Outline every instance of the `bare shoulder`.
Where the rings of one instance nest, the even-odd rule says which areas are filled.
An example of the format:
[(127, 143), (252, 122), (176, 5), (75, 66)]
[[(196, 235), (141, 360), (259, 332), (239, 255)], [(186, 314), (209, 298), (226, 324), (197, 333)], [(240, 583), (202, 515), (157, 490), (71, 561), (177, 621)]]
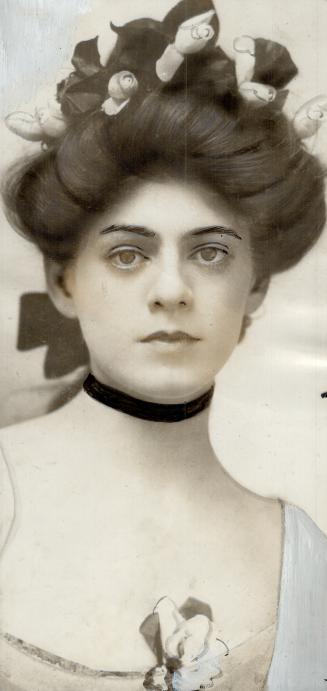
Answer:
[(0, 444), (2, 455), (10, 469), (14, 472), (18, 470), (22, 466), (27, 467), (30, 462), (34, 463), (36, 459), (43, 459), (44, 463), (57, 448), (58, 452), (63, 443), (67, 443), (69, 429), (73, 423), (74, 411), (74, 402), (72, 401), (66, 405), (55, 411), (39, 417), (3, 428), (0, 432)]
[(241, 526), (242, 537), (249, 550), (250, 560), (257, 573), (262, 575), (265, 582), (270, 583), (271, 591), (276, 593), (280, 576), (282, 561), (284, 529), (284, 516), (283, 503), (277, 498), (271, 498), (257, 495), (240, 486), (236, 492), (237, 502), (235, 508), (235, 513)]
[(259, 522), (262, 522), (265, 530), (270, 529), (281, 534), (283, 530), (283, 502), (278, 498), (274, 497), (270, 498), (254, 494), (253, 497), (255, 510), (257, 513)]
[(262, 550), (267, 552), (267, 559), (270, 552), (271, 557), (273, 554), (277, 555), (280, 562), (282, 553), (284, 526), (284, 514), (283, 503), (277, 498), (271, 498), (253, 494), (252, 497), (252, 517), (254, 529), (257, 531), (258, 538), (262, 545)]
[(19, 522), (18, 517), (21, 513), (22, 506), (37, 505), (40, 501), (47, 487), (51, 484), (55, 487), (62, 483), (63, 468), (65, 459), (69, 453), (69, 439), (73, 436), (70, 431), (73, 424), (74, 412), (73, 400), (61, 409), (47, 415), (4, 428), (0, 432), (0, 500), (1, 504), (0, 537), (0, 552), (4, 549), (8, 541), (13, 526)]
[(235, 506), (236, 515), (243, 516), (246, 522), (247, 528), (257, 535), (259, 540), (264, 540), (267, 545), (274, 546), (279, 550), (282, 541), (284, 525), (284, 506), (282, 501), (277, 497), (268, 497), (257, 494), (240, 485), (235, 481), (231, 480), (234, 490), (233, 495), (233, 499)]

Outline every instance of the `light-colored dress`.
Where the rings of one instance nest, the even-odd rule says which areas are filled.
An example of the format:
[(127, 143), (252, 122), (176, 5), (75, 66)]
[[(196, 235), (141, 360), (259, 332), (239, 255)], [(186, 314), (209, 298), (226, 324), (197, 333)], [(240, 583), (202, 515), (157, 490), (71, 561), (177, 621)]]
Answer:
[[(283, 556), (278, 610), (276, 623), (230, 651), (221, 661), (222, 675), (214, 681), (213, 691), (327, 691), (327, 539), (308, 516), (301, 510), (289, 504), (283, 504), (284, 527), (283, 540)], [(4, 632), (0, 632), (0, 691), (142, 691), (145, 672), (127, 673), (93, 670), (39, 649)]]

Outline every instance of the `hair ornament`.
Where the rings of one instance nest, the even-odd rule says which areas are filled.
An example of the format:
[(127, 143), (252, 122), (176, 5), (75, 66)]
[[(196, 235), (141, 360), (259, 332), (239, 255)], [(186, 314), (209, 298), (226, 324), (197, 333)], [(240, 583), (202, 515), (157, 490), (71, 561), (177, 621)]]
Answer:
[(263, 84), (257, 83), (252, 81), (248, 82), (244, 81), (239, 87), (240, 94), (248, 101), (252, 102), (260, 106), (274, 101), (277, 95), (277, 91), (274, 87)]
[[(9, 129), (16, 134), (31, 141), (40, 141), (46, 144), (61, 137), (74, 118), (80, 118), (84, 114), (102, 110), (106, 115), (113, 116), (118, 114), (138, 91), (141, 97), (173, 78), (187, 56), (191, 56), (216, 42), (219, 30), (219, 21), (211, 0), (181, 0), (166, 16), (162, 22), (149, 19), (137, 19), (119, 27), (110, 22), (110, 29), (102, 30), (101, 34), (89, 40), (79, 42), (76, 46), (71, 61), (74, 69), (69, 71), (57, 84), (56, 94), (35, 110), (34, 115), (23, 112), (15, 112), (7, 116), (6, 123)], [(117, 34), (116, 44), (112, 42), (113, 32)]]
[(110, 116), (118, 114), (128, 103), (133, 94), (138, 90), (138, 82), (134, 74), (131, 72), (125, 70), (113, 75), (109, 81), (108, 88), (109, 98), (102, 104), (102, 109), (106, 114)]
[(255, 41), (251, 36), (243, 35), (245, 36), (238, 37), (234, 39), (233, 46), (235, 53), (235, 69), (237, 81), (239, 86), (244, 82), (251, 82), (255, 69)]
[(256, 67), (256, 41), (250, 36), (244, 35), (235, 39), (233, 45), (235, 53), (235, 69), (239, 92), (244, 99), (260, 106), (274, 101), (277, 95), (277, 91), (273, 86), (257, 82), (253, 80)]
[(35, 108), (34, 115), (26, 112), (15, 112), (9, 115), (5, 118), (5, 122), (9, 130), (27, 140), (32, 141), (41, 141), (60, 137), (67, 130), (67, 121), (61, 110), (60, 104), (54, 97), (49, 99), (44, 106), (39, 106)]
[[(297, 73), (297, 69), (287, 49), (279, 43), (246, 35), (235, 38), (233, 45), (235, 60), (227, 56), (217, 44), (220, 25), (212, 0), (182, 0), (160, 21), (144, 18), (131, 21), (120, 27), (110, 23), (97, 37), (77, 43), (71, 60), (73, 68), (57, 82), (56, 93), (35, 108), (34, 114), (19, 111), (9, 114), (5, 121), (11, 131), (27, 140), (40, 141), (46, 146), (64, 135), (67, 127), (85, 115), (100, 112), (114, 119), (133, 99), (137, 105), (151, 92), (176, 83), (187, 84), (189, 92), (209, 94), (224, 104), (246, 101), (259, 107), (268, 106), (277, 112), (282, 110), (289, 91), (284, 88)], [(312, 136), (327, 117), (327, 96), (318, 96), (303, 106), (295, 116), (294, 125), (302, 138)], [(113, 41), (114, 33), (118, 37)]]
[(327, 120), (327, 94), (321, 94), (311, 99), (299, 108), (294, 117), (294, 126), (300, 138), (305, 139), (310, 137), (317, 133), (323, 123), (324, 124)]
[(190, 55), (200, 52), (214, 36), (214, 29), (210, 26), (210, 22), (215, 14), (215, 10), (212, 10), (185, 21), (181, 24), (177, 32), (174, 43), (169, 44), (162, 55), (156, 63), (156, 72), (159, 78), (163, 82), (167, 82), (171, 80), (183, 62), (186, 55)]

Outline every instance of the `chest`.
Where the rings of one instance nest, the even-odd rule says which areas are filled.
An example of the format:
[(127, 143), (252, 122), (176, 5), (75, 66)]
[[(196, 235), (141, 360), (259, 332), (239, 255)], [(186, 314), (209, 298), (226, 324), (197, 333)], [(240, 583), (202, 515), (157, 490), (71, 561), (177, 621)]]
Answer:
[(195, 608), (203, 608), (214, 621), (221, 637), (236, 645), (258, 630), (271, 623), (276, 603), (276, 592), (267, 576), (264, 559), (253, 568), (254, 540), (232, 539), (228, 526), (223, 525), (216, 514), (214, 506), (198, 506), (189, 500), (176, 502), (171, 493), (154, 497), (144, 496), (137, 490), (112, 488), (102, 492), (96, 491), (91, 481), (87, 487), (78, 484), (68, 490), (47, 482), (37, 497), (29, 492), (21, 496), (15, 533), (3, 561), (1, 576), (3, 599), (1, 628), (45, 649), (96, 668), (135, 669), (154, 664), (153, 654), (142, 632), (142, 626), (161, 597), (168, 594), (179, 607), (188, 602)]

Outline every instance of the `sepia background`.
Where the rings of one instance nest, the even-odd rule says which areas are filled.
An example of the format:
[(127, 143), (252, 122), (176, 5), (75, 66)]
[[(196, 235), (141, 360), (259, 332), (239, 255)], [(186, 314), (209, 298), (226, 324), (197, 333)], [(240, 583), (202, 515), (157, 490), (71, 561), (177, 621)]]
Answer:
[[(302, 506), (327, 533), (327, 399), (321, 396), (327, 389), (327, 230), (319, 243), (295, 269), (274, 277), (265, 303), (256, 314), (245, 339), (218, 377), (211, 418), (211, 437), (218, 456), (229, 473), (248, 488), (266, 495), (276, 495)], [(0, 312), (1, 324), (0, 427), (47, 412), (64, 401), (67, 392), (72, 395), (82, 380), (85, 369), (81, 352), (76, 352), (75, 335), (71, 334), (69, 351), (65, 334), (66, 326), (54, 321), (44, 294), (45, 288), (41, 258), (33, 247), (12, 230), (2, 213), (0, 220), (1, 230)], [(68, 0), (2, 0), (0, 13), (1, 39), (1, 78), (0, 173), (3, 180), (8, 165), (18, 157), (38, 151), (39, 145), (25, 142), (7, 131), (2, 118), (11, 111), (27, 109), (30, 113), (44, 86), (56, 84), (58, 69), (68, 64), (76, 41), (94, 36), (112, 19), (117, 25), (140, 15), (161, 19), (177, 0)], [(221, 23), (220, 46), (231, 55), (234, 37), (244, 34), (274, 39), (286, 45), (299, 68), (299, 75), (291, 84), (286, 109), (291, 118), (303, 102), (327, 90), (327, 0), (217, 0), (216, 5)], [(327, 122), (317, 136), (307, 141), (307, 146), (327, 164)], [(22, 327), (22, 303), (25, 307)], [(43, 370), (47, 361), (47, 377)]]

